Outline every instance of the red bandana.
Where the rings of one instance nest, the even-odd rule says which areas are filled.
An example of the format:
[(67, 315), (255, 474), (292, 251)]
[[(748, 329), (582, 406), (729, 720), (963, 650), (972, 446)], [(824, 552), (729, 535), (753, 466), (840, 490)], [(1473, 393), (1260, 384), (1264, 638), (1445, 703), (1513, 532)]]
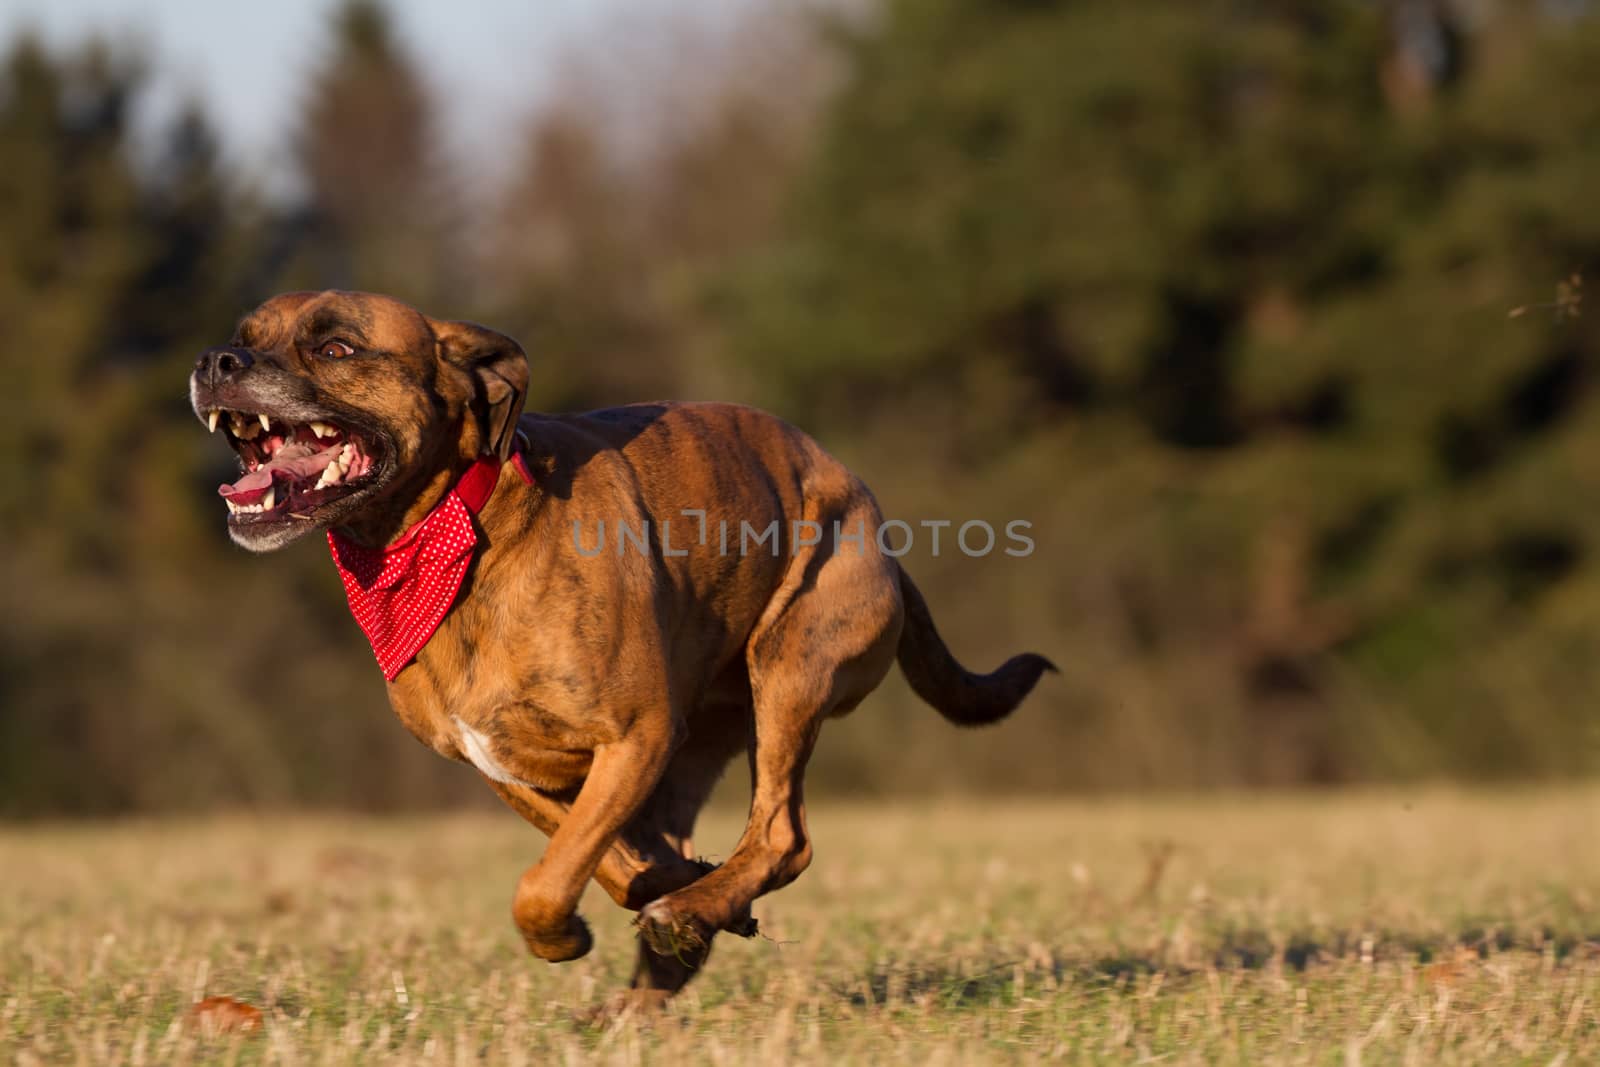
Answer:
[[(330, 530), (327, 538), (354, 617), (366, 635), (386, 679), (392, 681), (429, 640), (452, 605), (471, 562), (477, 535), (472, 518), (485, 504), (497, 484), (501, 466), (498, 458), (480, 458), (441, 502), (390, 546), (378, 549), (362, 546)], [(514, 462), (525, 480), (530, 480), (519, 454)]]

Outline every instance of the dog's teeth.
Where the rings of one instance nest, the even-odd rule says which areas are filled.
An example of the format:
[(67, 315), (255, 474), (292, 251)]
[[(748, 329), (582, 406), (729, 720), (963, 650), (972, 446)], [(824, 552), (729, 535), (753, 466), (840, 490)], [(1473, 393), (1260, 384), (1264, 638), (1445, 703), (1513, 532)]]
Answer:
[(348, 468), (348, 464), (342, 458), (342, 451), (340, 456), (336, 456), (327, 463), (314, 488), (321, 489), (339, 483), (343, 478)]
[(264, 431), (270, 431), (270, 421), (268, 416), (263, 413), (258, 413), (257, 417), (259, 420), (261, 429)]
[(241, 505), (234, 504), (231, 500), (227, 500), (226, 503), (230, 513), (235, 514), (239, 513), (243, 509)]
[(214, 409), (209, 412), (207, 419), (209, 432), (213, 433), (216, 431), (220, 415), (220, 410)]
[(332, 436), (337, 432), (336, 428), (323, 422), (314, 421), (309, 424), (309, 427), (315, 436), (320, 439), (326, 436)]
[(270, 486), (261, 502), (260, 510), (269, 510), (275, 505), (275, 487)]

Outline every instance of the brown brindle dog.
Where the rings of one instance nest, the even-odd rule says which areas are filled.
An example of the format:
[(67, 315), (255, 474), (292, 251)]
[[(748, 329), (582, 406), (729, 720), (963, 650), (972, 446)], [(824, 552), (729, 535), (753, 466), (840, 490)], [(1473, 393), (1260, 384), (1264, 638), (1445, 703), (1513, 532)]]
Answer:
[[(527, 359), (515, 340), (471, 323), (434, 320), (387, 296), (334, 291), (281, 294), (246, 316), (229, 345), (205, 352), (190, 378), (193, 409), (215, 429), (220, 421), (246, 469), (228, 495), (230, 536), (245, 548), (266, 552), (317, 529), (381, 551), (430, 514), (482, 456), (504, 461), (517, 452), (531, 479), (502, 472), (476, 516), (477, 553), (449, 610), (425, 644), (387, 685), (391, 705), (411, 733), (443, 756), (472, 764), (504, 801), (551, 838), (543, 857), (520, 877), (512, 915), (531, 952), (552, 962), (586, 954), (592, 938), (575, 908), (591, 877), (621, 906), (641, 912), (633, 1000), (658, 1003), (682, 987), (705, 960), (715, 932), (754, 933), (751, 902), (797, 878), (812, 858), (802, 799), (803, 773), (823, 720), (851, 711), (898, 661), (916, 693), (955, 724), (991, 724), (1011, 712), (1051, 664), (1036, 654), (1017, 655), (988, 676), (965, 671), (941, 642), (922, 597), (895, 559), (876, 549), (881, 512), (867, 487), (800, 430), (755, 409), (719, 404), (646, 404), (572, 416), (522, 415)], [(715, 867), (697, 860), (690, 841), (697, 814), (727, 762), (747, 750), (754, 784), (747, 827), (727, 862)], [(721, 522), (734, 532), (780, 529), (776, 541), (719, 548)], [(648, 550), (615, 534), (649, 528)], [(595, 554), (602, 523), (612, 541)]]

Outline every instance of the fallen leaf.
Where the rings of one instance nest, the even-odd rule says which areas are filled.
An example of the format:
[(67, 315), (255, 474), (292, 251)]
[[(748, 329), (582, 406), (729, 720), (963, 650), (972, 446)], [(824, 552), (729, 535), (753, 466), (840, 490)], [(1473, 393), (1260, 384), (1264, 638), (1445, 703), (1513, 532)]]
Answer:
[(261, 1031), (263, 1023), (262, 1012), (253, 1006), (227, 996), (214, 996), (203, 999), (194, 1005), (190, 1014), (191, 1021), (207, 1034), (219, 1034), (232, 1032), (249, 1033)]
[(1427, 965), (1424, 969), (1424, 977), (1428, 984), (1436, 986), (1451, 986), (1460, 981), (1479, 960), (1477, 953), (1464, 946), (1458, 946), (1450, 956)]

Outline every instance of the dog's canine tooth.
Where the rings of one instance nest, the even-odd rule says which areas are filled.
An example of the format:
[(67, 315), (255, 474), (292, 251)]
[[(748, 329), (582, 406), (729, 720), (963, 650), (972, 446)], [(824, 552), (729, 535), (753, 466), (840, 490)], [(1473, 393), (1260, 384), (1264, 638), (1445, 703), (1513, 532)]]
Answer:
[(261, 429), (264, 431), (270, 431), (270, 421), (268, 416), (263, 413), (258, 413), (257, 417), (259, 420)]
[(212, 409), (209, 413), (207, 420), (209, 432), (213, 433), (216, 431), (220, 415), (220, 410), (216, 409)]
[(320, 439), (326, 436), (333, 436), (337, 431), (333, 426), (319, 421), (314, 421), (309, 424), (309, 427), (315, 436)]
[(226, 500), (226, 504), (230, 513), (236, 514), (243, 510), (242, 506), (234, 503), (230, 500)]
[(275, 505), (275, 486), (269, 487), (261, 502), (260, 510), (269, 510)]
[(343, 476), (344, 472), (337, 457), (329, 462), (320, 475), (313, 489), (322, 489), (338, 483)]

